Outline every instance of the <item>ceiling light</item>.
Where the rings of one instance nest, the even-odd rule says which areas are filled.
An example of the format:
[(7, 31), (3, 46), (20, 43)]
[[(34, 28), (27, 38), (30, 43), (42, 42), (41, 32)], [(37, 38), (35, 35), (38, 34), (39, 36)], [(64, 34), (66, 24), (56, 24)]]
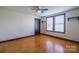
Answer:
[(39, 10), (36, 12), (41, 13), (41, 11)]
[(40, 6), (37, 8), (42, 9), (42, 7)]

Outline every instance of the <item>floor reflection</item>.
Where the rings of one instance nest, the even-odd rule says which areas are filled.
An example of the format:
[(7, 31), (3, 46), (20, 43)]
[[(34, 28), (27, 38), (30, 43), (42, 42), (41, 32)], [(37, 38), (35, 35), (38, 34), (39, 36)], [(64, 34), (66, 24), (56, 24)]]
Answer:
[(63, 53), (64, 51), (64, 47), (62, 45), (58, 44), (54, 44), (54, 49), (56, 53)]
[(47, 40), (46, 43), (46, 52), (51, 53), (49, 52), (53, 53), (51, 52), (59, 53), (63, 53), (64, 51), (64, 49), (62, 45), (51, 42), (53, 41)]
[(46, 43), (46, 52), (54, 52), (54, 45), (51, 41), (47, 40)]

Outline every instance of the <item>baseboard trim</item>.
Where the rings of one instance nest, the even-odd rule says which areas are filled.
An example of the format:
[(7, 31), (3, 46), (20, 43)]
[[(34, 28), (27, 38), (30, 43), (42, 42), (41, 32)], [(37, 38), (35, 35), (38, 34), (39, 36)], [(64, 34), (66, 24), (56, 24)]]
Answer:
[(0, 43), (11, 41), (12, 41), (25, 38), (32, 37), (36, 35), (30, 35), (28, 36), (27, 36), (16, 38), (11, 39), (3, 41), (0, 41)]
[(74, 42), (79, 44), (79, 42), (72, 40), (65, 38), (60, 37), (52, 35), (42, 33), (40, 34), (45, 35), (57, 38), (62, 39), (68, 41)]
[[(74, 42), (79, 44), (79, 42), (75, 41), (69, 39), (56, 36), (47, 34), (41, 33), (40, 34), (49, 36), (61, 39), (65, 39), (63, 40)], [(11, 39), (3, 41), (0, 41), (0, 43), (11, 41), (21, 39), (30, 37), (37, 36), (35, 35), (31, 35), (27, 36), (16, 38)]]

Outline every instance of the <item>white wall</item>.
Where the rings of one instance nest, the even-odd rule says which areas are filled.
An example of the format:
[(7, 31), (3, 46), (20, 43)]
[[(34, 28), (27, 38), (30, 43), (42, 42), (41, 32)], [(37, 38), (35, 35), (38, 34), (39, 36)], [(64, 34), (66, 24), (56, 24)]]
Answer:
[[(78, 41), (79, 43), (79, 21), (77, 19), (73, 19), (68, 22), (67, 19), (69, 17), (79, 16), (79, 9), (74, 9), (74, 10), (66, 12), (65, 11), (66, 15), (66, 33), (64, 34), (51, 32), (47, 32), (46, 29), (46, 23), (41, 23), (41, 33), (52, 35), (60, 37), (69, 39), (74, 41)], [(42, 21), (46, 21), (46, 17), (42, 17), (41, 20)]]
[(34, 35), (34, 20), (35, 16), (31, 14), (27, 14), (18, 12), (11, 10), (5, 9), (7, 8), (3, 9), (5, 8), (0, 8), (0, 41), (9, 40), (10, 39), (22, 37), (32, 35)]

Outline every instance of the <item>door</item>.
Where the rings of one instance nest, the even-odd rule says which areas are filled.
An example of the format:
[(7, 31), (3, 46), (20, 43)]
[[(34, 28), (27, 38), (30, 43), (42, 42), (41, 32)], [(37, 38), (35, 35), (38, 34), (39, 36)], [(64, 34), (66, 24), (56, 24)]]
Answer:
[(40, 19), (35, 18), (35, 35), (40, 34)]

